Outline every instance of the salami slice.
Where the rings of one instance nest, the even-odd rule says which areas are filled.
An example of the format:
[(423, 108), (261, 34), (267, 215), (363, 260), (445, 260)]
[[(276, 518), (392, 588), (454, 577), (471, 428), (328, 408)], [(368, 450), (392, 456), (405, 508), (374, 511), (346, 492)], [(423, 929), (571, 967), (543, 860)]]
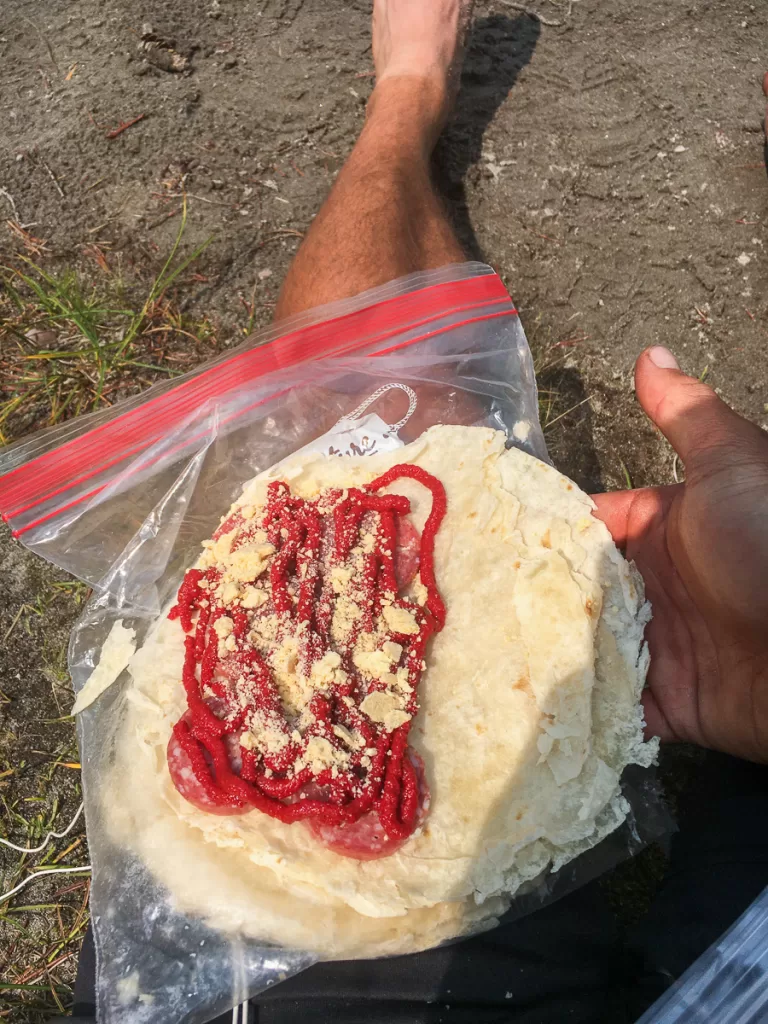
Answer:
[(408, 518), (399, 518), (396, 523), (397, 548), (395, 555), (395, 575), (399, 587), (403, 589), (412, 582), (419, 570), (419, 562), (421, 539), (419, 532)]
[(222, 816), (232, 815), (242, 813), (242, 808), (222, 803), (212, 798), (194, 771), (190, 757), (173, 732), (167, 748), (167, 760), (169, 772), (174, 785), (180, 794), (191, 804), (204, 812)]
[[(405, 844), (410, 836), (403, 838), (388, 836), (380, 820), (378, 812), (375, 808), (352, 823), (339, 826), (332, 826), (319, 821), (311, 821), (308, 826), (316, 838), (333, 852), (356, 860), (367, 861), (390, 856)], [(419, 801), (415, 828), (419, 827), (426, 817), (430, 802), (430, 793), (427, 785), (423, 760), (410, 746), (406, 752), (416, 771), (419, 789)]]

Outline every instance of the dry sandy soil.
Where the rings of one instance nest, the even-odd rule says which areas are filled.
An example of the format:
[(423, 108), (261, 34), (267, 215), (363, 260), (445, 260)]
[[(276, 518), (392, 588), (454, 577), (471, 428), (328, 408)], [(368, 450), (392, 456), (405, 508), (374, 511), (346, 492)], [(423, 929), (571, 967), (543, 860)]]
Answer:
[[(530, 0), (550, 26), (499, 0), (479, 4), (457, 115), (438, 148), (436, 173), (467, 250), (495, 266), (515, 298), (535, 353), (562, 417), (547, 434), (554, 460), (583, 486), (596, 489), (672, 481), (673, 455), (635, 406), (630, 373), (634, 358), (646, 345), (660, 341), (676, 351), (687, 371), (702, 374), (741, 412), (768, 427), (768, 276), (765, 252), (768, 205), (760, 84), (768, 35), (768, 6), (736, 0), (581, 0), (572, 4)], [(13, 217), (46, 241), (50, 264), (81, 265), (85, 248), (96, 243), (136, 279), (150, 278), (177, 231), (181, 175), (190, 196), (186, 247), (215, 236), (183, 293), (185, 308), (215, 318), (223, 344), (242, 334), (243, 300), (256, 302), (256, 326), (268, 323), (282, 276), (363, 122), (371, 82), (370, 3), (363, 0), (82, 0), (5, 0), (0, 26), (0, 218)], [(39, 796), (70, 811), (78, 799), (60, 767), (44, 788), (38, 772), (71, 743), (71, 724), (43, 725), (66, 711), (69, 699), (61, 658), (68, 629), (78, 612), (70, 592), (53, 587), (62, 578), (2, 535), (0, 551), (0, 638), (15, 623), (0, 654), (2, 758), (25, 769), (0, 780), (7, 799)], [(0, 226), (0, 246), (11, 259), (16, 240)], [(141, 115), (142, 119), (111, 139), (108, 132)], [(22, 604), (41, 608), (17, 618)]]

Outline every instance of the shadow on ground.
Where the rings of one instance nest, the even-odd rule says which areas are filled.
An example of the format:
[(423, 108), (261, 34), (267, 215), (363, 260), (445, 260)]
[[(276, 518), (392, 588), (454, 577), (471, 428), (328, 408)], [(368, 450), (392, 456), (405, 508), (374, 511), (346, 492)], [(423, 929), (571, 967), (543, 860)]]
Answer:
[(435, 158), (435, 175), (439, 189), (445, 198), (458, 238), (470, 257), (487, 262), (478, 241), (468, 210), (466, 179), (479, 164), (483, 155), (483, 138), (497, 111), (506, 99), (521, 71), (530, 60), (540, 35), (540, 26), (537, 21), (524, 15), (512, 18), (501, 15), (494, 15), (477, 20), (474, 26), (465, 62), (455, 116), (446, 129), (437, 147)]
[[(537, 381), (540, 397), (540, 413), (550, 456), (556, 467), (571, 478), (587, 493), (597, 493), (606, 490), (605, 482), (594, 441), (594, 417), (589, 400), (589, 394), (581, 373), (577, 367), (546, 367), (537, 374)], [(552, 412), (546, 413), (551, 406)]]

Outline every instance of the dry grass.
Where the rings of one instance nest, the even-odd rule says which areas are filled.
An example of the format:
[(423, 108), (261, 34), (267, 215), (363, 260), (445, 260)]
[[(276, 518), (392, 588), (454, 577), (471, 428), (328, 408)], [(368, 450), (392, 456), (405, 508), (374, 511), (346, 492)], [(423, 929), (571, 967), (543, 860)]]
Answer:
[[(66, 651), (63, 633), (50, 629), (52, 620), (63, 614), (71, 618), (83, 605), (90, 591), (83, 583), (63, 580), (50, 582), (12, 614), (5, 610), (1, 639), (4, 652), (19, 646), (36, 651), (40, 674), (51, 686), (46, 694), (44, 684), (38, 697), (40, 745), (21, 742), (15, 732), (0, 731), (0, 835), (21, 847), (38, 847), (49, 831), (63, 832), (81, 800), (80, 767), (73, 719), (62, 711), (72, 701), (66, 671)], [(78, 949), (88, 922), (88, 896), (90, 881), (87, 876), (74, 874), (45, 876), (0, 905), (0, 1019), (27, 1024), (40, 1024), (70, 1006)], [(51, 841), (41, 852), (27, 854), (0, 846), (0, 893), (8, 892), (35, 872), (51, 868), (77, 868), (89, 863), (84, 821), (81, 817), (68, 835)], [(17, 681), (9, 677), (4, 686), (18, 701)], [(0, 692), (0, 703), (12, 708), (14, 700), (4, 690)]]
[[(25, 249), (0, 267), (0, 446), (38, 429), (112, 404), (160, 379), (186, 372), (219, 350), (218, 336), (211, 321), (181, 313), (177, 293), (183, 290), (188, 270), (206, 246), (182, 256), (180, 249), (186, 221), (185, 208), (176, 241), (155, 277), (143, 287), (124, 283), (117, 260), (94, 245), (86, 253), (89, 271), (53, 268), (45, 248), (29, 248), (36, 240), (18, 236)], [(0, 651), (8, 668), (0, 683), (0, 836), (22, 847), (36, 847), (50, 830), (63, 831), (81, 801), (79, 761), (74, 722), (68, 714), (72, 696), (66, 657), (66, 636), (88, 592), (84, 584), (67, 580), (48, 581), (26, 597), (26, 583), (13, 604), (0, 594)], [(88, 920), (89, 877), (80, 874), (41, 877), (9, 900), (0, 902), (0, 1019), (20, 1024), (40, 1024), (70, 1009), (78, 954)], [(87, 841), (82, 817), (66, 837), (52, 840), (41, 853), (24, 854), (0, 845), (0, 895), (9, 891), (34, 872), (48, 868), (77, 868), (88, 864)]]
[(554, 339), (549, 328), (541, 324), (540, 319), (528, 325), (529, 342), (534, 358), (534, 369), (538, 385), (538, 409), (541, 426), (548, 443), (554, 426), (569, 417), (579, 409), (589, 403), (589, 396), (580, 397), (578, 401), (569, 401), (571, 388), (561, 388), (561, 378), (574, 349), (589, 340), (587, 335), (577, 330), (558, 340)]
[(103, 408), (163, 377), (181, 374), (214, 352), (218, 344), (214, 328), (208, 318), (197, 319), (181, 314), (173, 290), (179, 278), (204, 251), (207, 242), (183, 258), (178, 254), (187, 219), (184, 208), (180, 229), (169, 255), (141, 302), (133, 300), (119, 274), (109, 265), (106, 255), (94, 245), (88, 254), (99, 268), (99, 277), (86, 283), (81, 274), (71, 269), (49, 271), (27, 255), (19, 255), (2, 269), (0, 281), (0, 444), (4, 444), (34, 430), (95, 409)]

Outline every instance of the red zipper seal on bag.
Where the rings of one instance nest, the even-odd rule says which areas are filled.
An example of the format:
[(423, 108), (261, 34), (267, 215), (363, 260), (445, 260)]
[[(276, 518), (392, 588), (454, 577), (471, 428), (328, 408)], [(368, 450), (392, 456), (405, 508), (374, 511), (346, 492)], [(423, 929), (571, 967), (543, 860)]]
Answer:
[[(241, 352), (127, 412), (6, 473), (0, 504), (6, 522), (94, 477), (156, 443), (169, 429), (210, 398), (221, 396), (268, 373), (317, 358), (349, 355), (398, 335), (456, 314), (482, 308), (506, 306), (485, 314), (444, 325), (369, 355), (384, 355), (472, 323), (517, 313), (498, 275), (487, 275), (462, 281), (436, 285), (292, 332), (260, 347)], [(52, 512), (12, 531), (17, 537), (67, 509), (94, 496), (108, 484), (104, 483)]]

